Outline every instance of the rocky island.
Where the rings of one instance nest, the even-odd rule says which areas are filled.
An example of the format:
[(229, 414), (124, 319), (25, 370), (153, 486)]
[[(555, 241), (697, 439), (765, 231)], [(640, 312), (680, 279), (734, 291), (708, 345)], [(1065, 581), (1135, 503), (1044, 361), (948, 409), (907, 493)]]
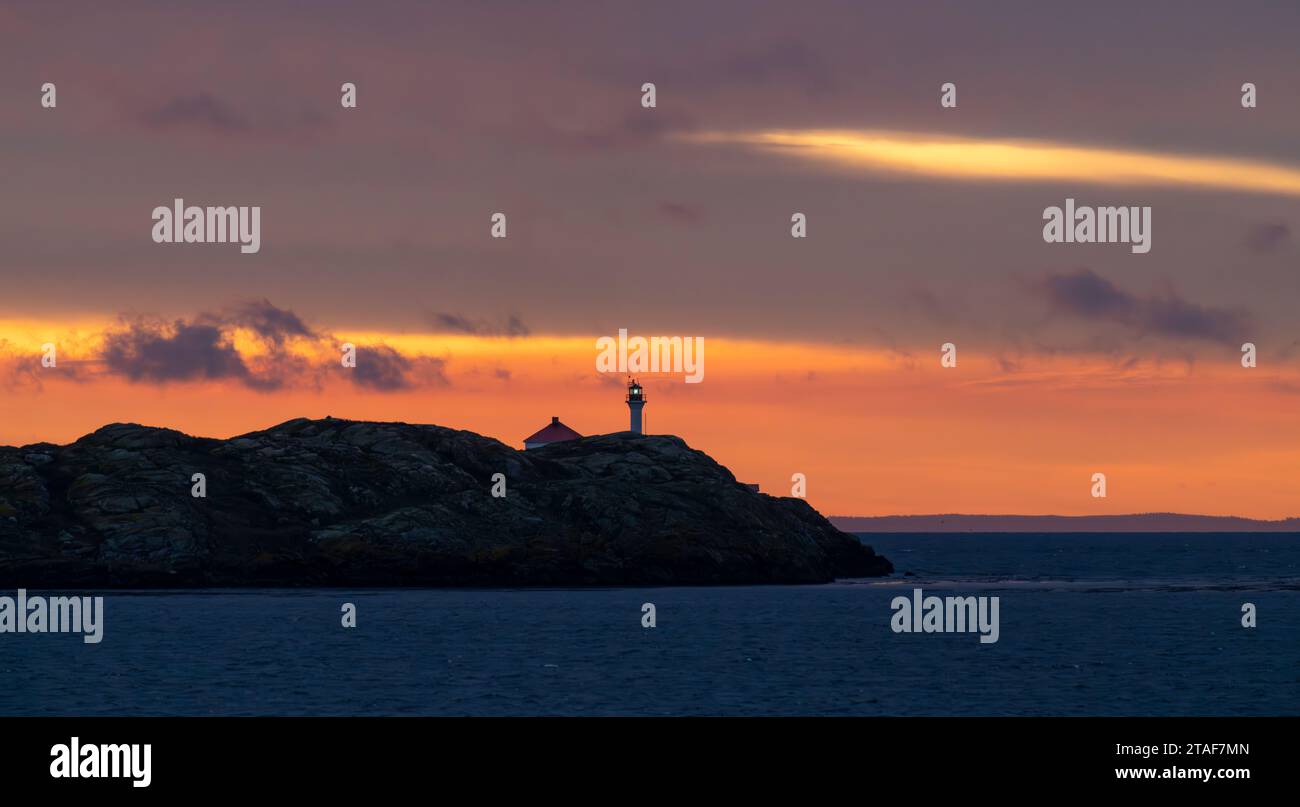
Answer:
[(713, 459), (674, 436), (621, 433), (572, 440), (525, 452), (471, 432), (427, 425), (349, 421), (299, 419), (226, 440), (192, 437), (170, 429), (112, 423), (66, 446), (44, 443), (0, 449), (0, 587), (419, 586), (683, 585), (827, 582), (836, 578), (888, 575), (891, 563), (833, 525), (801, 499), (772, 497), (749, 489)]

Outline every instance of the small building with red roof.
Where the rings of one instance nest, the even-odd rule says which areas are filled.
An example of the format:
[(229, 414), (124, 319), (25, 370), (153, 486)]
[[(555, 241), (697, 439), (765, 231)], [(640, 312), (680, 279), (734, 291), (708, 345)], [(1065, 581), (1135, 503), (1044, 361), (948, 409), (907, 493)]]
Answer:
[(559, 418), (553, 416), (550, 424), (528, 437), (524, 441), (525, 450), (535, 449), (551, 443), (577, 439), (583, 436), (561, 422)]

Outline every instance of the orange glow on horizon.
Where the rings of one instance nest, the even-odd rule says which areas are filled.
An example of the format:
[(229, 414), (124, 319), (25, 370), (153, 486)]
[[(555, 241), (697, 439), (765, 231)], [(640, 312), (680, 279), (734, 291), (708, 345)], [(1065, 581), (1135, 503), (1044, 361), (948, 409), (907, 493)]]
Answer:
[[(1012, 371), (968, 348), (957, 368), (940, 369), (937, 350), (920, 359), (879, 348), (706, 338), (704, 381), (687, 385), (680, 374), (639, 374), (647, 389), (647, 432), (676, 434), (770, 494), (789, 495), (792, 473), (806, 474), (809, 502), (825, 514), (866, 515), (948, 513), (1105, 514), (1166, 511), (1271, 518), (1300, 515), (1300, 486), (1293, 471), (1300, 461), (1300, 428), (1294, 415), (1300, 370), (1243, 368), (1234, 362), (1186, 364), (1144, 360), (1126, 363), (1104, 356), (1026, 356)], [(0, 370), (7, 385), (0, 401), (0, 445), (70, 441), (109, 422), (131, 421), (224, 438), (302, 416), (431, 423), (475, 431), (521, 449), (521, 439), (557, 416), (584, 435), (626, 430), (623, 377), (595, 373), (595, 337), (537, 336), (514, 339), (431, 334), (349, 333), (347, 338), (443, 359), (446, 384), (383, 392), (356, 386), (325, 348), (313, 343), (300, 348), (327, 369), (316, 382), (260, 392), (233, 381), (131, 383), (100, 368), (79, 378), (39, 367), (39, 341), (50, 340), (48, 325), (0, 323)], [(94, 344), (95, 323), (86, 323), (59, 358), (75, 369), (80, 349)], [(1090, 476), (1098, 470), (1108, 474), (1108, 499), (1090, 498)]]

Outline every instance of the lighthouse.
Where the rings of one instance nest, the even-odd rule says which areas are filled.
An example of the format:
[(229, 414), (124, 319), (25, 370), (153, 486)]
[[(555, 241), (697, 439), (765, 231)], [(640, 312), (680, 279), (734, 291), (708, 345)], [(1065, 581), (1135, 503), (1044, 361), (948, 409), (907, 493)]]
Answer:
[(629, 380), (626, 400), (630, 411), (630, 429), (633, 434), (643, 434), (643, 424), (642, 411), (646, 404), (643, 387), (633, 378)]

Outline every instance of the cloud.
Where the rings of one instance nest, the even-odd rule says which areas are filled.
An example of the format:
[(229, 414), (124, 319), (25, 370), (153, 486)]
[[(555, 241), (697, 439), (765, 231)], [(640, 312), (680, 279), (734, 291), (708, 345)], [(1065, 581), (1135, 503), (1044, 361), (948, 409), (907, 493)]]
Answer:
[(961, 302), (956, 295), (940, 295), (925, 284), (915, 283), (901, 293), (900, 305), (941, 322), (950, 323), (959, 318)]
[(402, 391), (422, 387), (449, 385), (444, 372), (445, 362), (439, 358), (424, 356), (408, 356), (391, 347), (382, 344), (374, 345), (356, 346), (356, 366), (348, 371), (350, 379), (356, 386), (381, 392)]
[(1300, 197), (1300, 168), (1282, 163), (1204, 155), (1170, 154), (1120, 148), (1103, 148), (1059, 142), (985, 138), (960, 138), (937, 134), (873, 130), (808, 130), (764, 130), (745, 132), (698, 132), (679, 135), (679, 139), (689, 143), (734, 145), (821, 162), (838, 167), (963, 180), (1026, 182), (1068, 181), (1107, 186), (1183, 186)]
[(480, 319), (472, 319), (461, 314), (445, 312), (431, 312), (425, 318), (435, 330), (462, 333), (480, 336), (503, 336), (511, 338), (528, 336), (531, 331), (517, 314), (511, 314), (504, 324), (493, 324)]
[(1265, 254), (1274, 252), (1281, 248), (1290, 238), (1290, 229), (1288, 225), (1278, 222), (1271, 222), (1259, 224), (1252, 228), (1245, 240), (1246, 245), (1249, 250), (1258, 254)]
[[(190, 320), (159, 321), (141, 317), (123, 321), (123, 327), (102, 333), (102, 345), (94, 361), (103, 373), (120, 376), (137, 383), (164, 383), (232, 380), (262, 392), (288, 387), (317, 387), (338, 362), (338, 345), (348, 340), (311, 328), (292, 310), (282, 309), (265, 299), (233, 306), (218, 313), (202, 313)], [(382, 392), (448, 384), (442, 358), (406, 355), (385, 345), (357, 346), (357, 366), (349, 369), (348, 379), (357, 386)], [(250, 330), (261, 344), (241, 352), (240, 346)]]
[(49, 380), (71, 381), (81, 383), (92, 379), (97, 362), (88, 362), (56, 354), (56, 366), (47, 368), (43, 363), (44, 351), (21, 350), (7, 340), (0, 337), (0, 389), (8, 391), (32, 390), (39, 392), (44, 390), (44, 381)]
[(223, 329), (214, 325), (189, 323), (182, 320), (166, 325), (137, 320), (123, 330), (106, 334), (100, 357), (109, 372), (121, 375), (134, 382), (161, 382), (232, 379), (252, 380), (249, 369)]
[(1055, 311), (1089, 320), (1118, 323), (1141, 333), (1152, 333), (1167, 337), (1202, 339), (1227, 344), (1238, 344), (1249, 328), (1248, 318), (1244, 313), (1227, 309), (1203, 306), (1186, 301), (1171, 291), (1162, 296), (1139, 297), (1122, 289), (1088, 269), (1079, 269), (1072, 273), (1050, 275), (1035, 287)]
[(411, 388), (412, 383), (408, 375), (411, 369), (412, 362), (393, 348), (381, 345), (357, 347), (356, 366), (350, 371), (350, 376), (356, 386), (382, 391), (391, 391)]
[(316, 340), (319, 336), (311, 329), (292, 311), (278, 308), (264, 298), (260, 301), (244, 303), (235, 308), (231, 316), (231, 321), (255, 331), (260, 337), (280, 347), (288, 338), (297, 337)]
[(694, 225), (700, 223), (704, 216), (699, 208), (687, 204), (669, 201), (662, 201), (657, 207), (657, 212), (666, 219), (675, 223), (685, 225)]
[(1061, 274), (1049, 276), (1044, 283), (1044, 289), (1049, 301), (1057, 310), (1085, 318), (1114, 319), (1123, 319), (1131, 314), (1136, 304), (1136, 300), (1107, 280), (1087, 269), (1081, 269), (1071, 274)]
[(701, 71), (702, 75), (730, 83), (762, 86), (785, 81), (791, 82), (816, 95), (835, 87), (834, 78), (819, 51), (801, 42), (787, 39), (769, 42), (756, 46), (735, 51), (723, 57), (712, 69)]
[(161, 132), (175, 131), (206, 134), (224, 137), (292, 138), (295, 145), (301, 146), (305, 138), (309, 139), (333, 126), (333, 120), (307, 99), (279, 100), (272, 104), (263, 99), (251, 115), (207, 91), (174, 96), (160, 104), (142, 108), (134, 107), (128, 113), (140, 125), (149, 130)]
[(148, 127), (160, 130), (179, 128), (193, 128), (221, 134), (228, 134), (246, 131), (249, 127), (248, 121), (224, 102), (204, 90), (196, 94), (173, 97), (159, 106), (141, 113), (138, 118)]
[(429, 315), (429, 320), (436, 326), (459, 332), (475, 334), (479, 332), (479, 325), (465, 317), (461, 315), (443, 312), (434, 312)]

